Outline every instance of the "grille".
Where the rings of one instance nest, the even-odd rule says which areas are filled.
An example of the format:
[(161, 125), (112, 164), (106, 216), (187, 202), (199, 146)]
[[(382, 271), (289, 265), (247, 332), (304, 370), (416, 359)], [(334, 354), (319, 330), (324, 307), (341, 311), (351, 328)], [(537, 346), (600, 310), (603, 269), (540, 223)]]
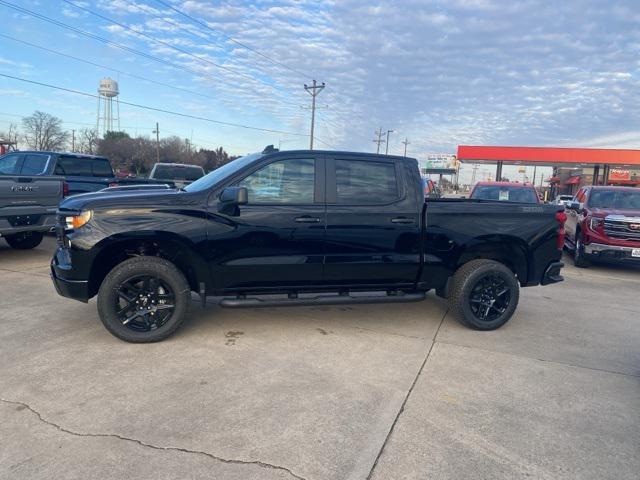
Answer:
[(615, 220), (606, 218), (604, 224), (604, 230), (607, 236), (614, 238), (635, 241), (640, 241), (640, 228), (632, 230), (631, 225), (640, 225), (640, 219)]

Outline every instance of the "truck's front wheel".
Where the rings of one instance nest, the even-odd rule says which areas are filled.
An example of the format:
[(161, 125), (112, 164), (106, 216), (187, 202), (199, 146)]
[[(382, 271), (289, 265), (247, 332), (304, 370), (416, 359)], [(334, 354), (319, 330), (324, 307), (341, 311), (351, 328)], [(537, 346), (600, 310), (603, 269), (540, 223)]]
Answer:
[(117, 265), (105, 278), (98, 292), (98, 310), (101, 320), (108, 331), (118, 338), (128, 342), (143, 343), (161, 341), (176, 331), (182, 323), (186, 315), (190, 301), (190, 287), (182, 272), (170, 262), (162, 258), (141, 256), (127, 260)]
[(460, 267), (453, 276), (449, 296), (449, 302), (451, 311), (463, 325), (479, 330), (494, 330), (505, 324), (512, 316), (517, 306), (519, 299), (519, 288), (518, 281), (513, 272), (503, 264), (492, 260), (479, 259), (471, 261)]
[(43, 232), (23, 232), (15, 234), (6, 236), (5, 239), (10, 246), (15, 249), (23, 250), (32, 249), (38, 246), (42, 242), (43, 238)]

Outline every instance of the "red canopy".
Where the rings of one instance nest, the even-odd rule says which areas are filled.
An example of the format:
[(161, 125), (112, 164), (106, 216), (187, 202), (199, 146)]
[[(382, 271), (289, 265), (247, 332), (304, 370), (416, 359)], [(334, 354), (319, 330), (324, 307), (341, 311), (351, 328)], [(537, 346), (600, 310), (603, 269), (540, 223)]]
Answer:
[(640, 150), (608, 149), (574, 148), (540, 147), (479, 146), (466, 146), (460, 145), (457, 151), (457, 158), (463, 162), (494, 162), (501, 161), (507, 164), (541, 164), (546, 165), (569, 164), (634, 165), (640, 165)]

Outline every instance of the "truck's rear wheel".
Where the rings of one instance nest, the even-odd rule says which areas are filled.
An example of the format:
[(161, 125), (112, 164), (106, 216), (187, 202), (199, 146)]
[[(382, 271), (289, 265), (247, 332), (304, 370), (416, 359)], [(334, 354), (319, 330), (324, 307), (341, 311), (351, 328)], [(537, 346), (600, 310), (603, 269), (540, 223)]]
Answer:
[(494, 330), (505, 324), (512, 316), (517, 306), (519, 299), (519, 289), (518, 280), (510, 269), (501, 263), (491, 260), (480, 259), (471, 261), (460, 267), (453, 276), (449, 293), (449, 303), (451, 311), (463, 325), (479, 330)]
[(42, 242), (43, 238), (43, 232), (23, 232), (15, 234), (4, 237), (7, 242), (12, 248), (22, 250), (32, 249), (38, 246)]
[(104, 325), (111, 334), (127, 342), (143, 343), (163, 340), (175, 332), (184, 321), (190, 302), (190, 286), (182, 273), (169, 261), (156, 257), (147, 257), (143, 256), (126, 260), (115, 267), (105, 278), (98, 292), (98, 312)]

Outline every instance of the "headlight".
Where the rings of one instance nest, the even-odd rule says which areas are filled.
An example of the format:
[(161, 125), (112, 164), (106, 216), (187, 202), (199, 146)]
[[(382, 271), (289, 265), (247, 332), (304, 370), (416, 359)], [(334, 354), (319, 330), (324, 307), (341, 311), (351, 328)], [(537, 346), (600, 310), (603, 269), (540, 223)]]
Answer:
[(604, 219), (595, 217), (591, 217), (589, 221), (589, 226), (591, 230), (596, 231), (601, 227), (604, 225)]
[(81, 227), (85, 225), (90, 220), (92, 216), (92, 212), (89, 210), (80, 213), (80, 215), (66, 217), (66, 225), (67, 229), (76, 229)]

